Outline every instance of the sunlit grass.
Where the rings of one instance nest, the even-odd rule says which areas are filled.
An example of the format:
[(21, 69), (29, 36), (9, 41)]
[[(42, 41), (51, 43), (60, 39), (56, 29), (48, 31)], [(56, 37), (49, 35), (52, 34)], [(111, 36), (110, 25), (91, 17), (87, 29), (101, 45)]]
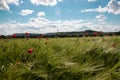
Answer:
[[(92, 37), (72, 38), (53, 38), (45, 39), (47, 38), (39, 39), (0, 39), (0, 79), (3, 80), (119, 80), (120, 78), (120, 38), (119, 36), (115, 36), (111, 37), (107, 36), (108, 37)], [(28, 53), (28, 49), (33, 49), (33, 52), (30, 54)], [(117, 45), (114, 47), (110, 46), (114, 43)]]

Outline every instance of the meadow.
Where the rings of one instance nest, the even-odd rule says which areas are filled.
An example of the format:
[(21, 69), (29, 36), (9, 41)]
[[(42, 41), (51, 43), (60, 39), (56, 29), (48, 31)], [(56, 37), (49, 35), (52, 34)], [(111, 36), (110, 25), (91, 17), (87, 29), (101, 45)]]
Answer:
[(78, 38), (80, 37), (72, 38), (44, 38), (40, 39), (30, 38), (18, 39), (20, 38), (12, 39), (0, 39), (0, 80), (120, 80), (120, 36), (105, 36), (103, 37), (84, 37)]

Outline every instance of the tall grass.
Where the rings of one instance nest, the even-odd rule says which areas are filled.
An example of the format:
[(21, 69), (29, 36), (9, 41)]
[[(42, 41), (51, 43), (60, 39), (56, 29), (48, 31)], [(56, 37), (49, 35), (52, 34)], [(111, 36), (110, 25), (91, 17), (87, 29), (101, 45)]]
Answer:
[[(112, 36), (114, 37), (93, 37), (73, 38), (51, 38), (47, 40), (48, 39), (1, 39), (0, 42), (0, 80), (120, 80), (120, 37)], [(34, 49), (33, 50), (32, 54), (30, 54), (26, 51), (30, 48)], [(114, 47), (110, 46), (114, 43), (117, 45)]]

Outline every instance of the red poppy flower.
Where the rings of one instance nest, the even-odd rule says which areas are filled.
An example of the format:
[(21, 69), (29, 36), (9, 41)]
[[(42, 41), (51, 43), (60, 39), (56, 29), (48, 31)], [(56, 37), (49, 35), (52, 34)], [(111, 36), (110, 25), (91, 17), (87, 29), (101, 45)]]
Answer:
[(13, 34), (12, 37), (15, 38), (18, 36), (15, 34)]
[(96, 37), (97, 35), (96, 31), (95, 33), (94, 31), (93, 36)]
[(25, 35), (29, 35), (28, 31), (27, 33), (26, 31)]
[(34, 50), (30, 48), (29, 50), (28, 48), (28, 52), (30, 55), (33, 51)]

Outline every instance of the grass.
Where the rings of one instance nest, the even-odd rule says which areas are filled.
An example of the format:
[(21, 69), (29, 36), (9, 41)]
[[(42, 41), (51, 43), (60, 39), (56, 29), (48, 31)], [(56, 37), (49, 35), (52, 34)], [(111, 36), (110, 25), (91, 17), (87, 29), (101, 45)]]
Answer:
[[(44, 38), (42, 39), (0, 39), (0, 79), (3, 80), (120, 80), (120, 37), (118, 36), (113, 36), (111, 37), (107, 36), (105, 37), (92, 37), (72, 38), (49, 38), (48, 40)], [(32, 54), (30, 54), (26, 51), (31, 48), (33, 49), (33, 50)], [(113, 43), (115, 43), (115, 47), (112, 46)]]

